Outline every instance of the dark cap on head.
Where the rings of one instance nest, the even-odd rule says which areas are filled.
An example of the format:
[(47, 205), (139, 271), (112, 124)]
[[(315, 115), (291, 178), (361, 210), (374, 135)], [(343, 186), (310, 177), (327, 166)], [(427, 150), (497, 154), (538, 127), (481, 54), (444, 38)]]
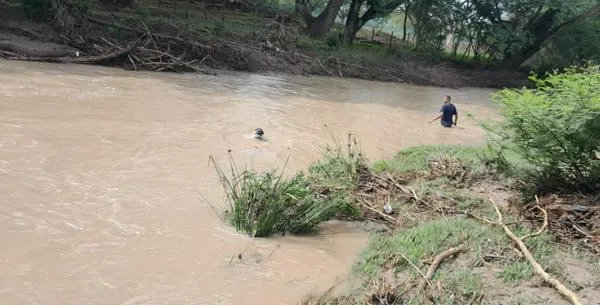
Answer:
[(255, 130), (255, 134), (260, 136), (264, 135), (264, 131), (260, 128), (256, 128)]

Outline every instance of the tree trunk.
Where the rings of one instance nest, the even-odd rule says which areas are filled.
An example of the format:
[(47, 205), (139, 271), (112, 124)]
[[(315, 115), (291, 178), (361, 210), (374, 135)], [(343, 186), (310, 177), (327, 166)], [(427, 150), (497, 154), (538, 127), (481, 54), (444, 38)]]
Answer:
[(406, 0), (405, 5), (404, 17), (403, 24), (403, 36), (402, 40), (405, 41), (406, 41), (407, 37), (407, 24), (409, 12), (409, 0)]
[(360, 10), (365, 0), (352, 0), (346, 20), (344, 32), (343, 36), (343, 40), (345, 45), (351, 45), (353, 42), (359, 29), (362, 27), (361, 22), (360, 14)]
[(345, 26), (344, 35), (344, 43), (349, 46), (354, 40), (358, 31), (369, 21), (376, 18), (389, 15), (392, 12), (402, 3), (402, 0), (388, 2), (385, 6), (377, 6), (371, 5), (361, 17), (360, 12), (362, 7), (366, 1), (364, 0), (352, 0)]
[(499, 67), (503, 69), (514, 69), (518, 67), (538, 52), (546, 42), (552, 38), (558, 31), (566, 26), (579, 22), (587, 18), (600, 15), (600, 4), (597, 4), (581, 14), (574, 17), (556, 26), (552, 27), (555, 21), (556, 14), (557, 12), (553, 10), (548, 10), (541, 15), (540, 17), (526, 26), (525, 31), (531, 33), (534, 37), (533, 41), (516, 52), (505, 56)]
[(432, 28), (431, 21), (431, 17), (429, 14), (432, 8), (434, 0), (422, 0), (420, 1), (416, 1), (412, 7), (411, 5), (412, 15), (414, 17), (413, 28), (415, 36), (415, 45), (417, 49), (429, 49), (434, 42), (432, 38), (434, 34), (431, 32)]
[(308, 8), (306, 0), (296, 0), (296, 11), (301, 15), (305, 22), (306, 26), (306, 31), (312, 38), (322, 38), (326, 37), (334, 23), (340, 9), (344, 1), (345, 0), (330, 0), (325, 8), (318, 17), (313, 17), (311, 10)]

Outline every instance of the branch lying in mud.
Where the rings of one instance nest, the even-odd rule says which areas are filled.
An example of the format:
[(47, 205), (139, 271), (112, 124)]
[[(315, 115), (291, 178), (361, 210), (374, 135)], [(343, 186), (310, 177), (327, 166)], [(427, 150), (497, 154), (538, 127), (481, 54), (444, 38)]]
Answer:
[(135, 46), (133, 43), (132, 45), (124, 49), (120, 49), (109, 53), (97, 56), (81, 57), (46, 57), (26, 56), (22, 56), (12, 52), (0, 51), (1, 53), (5, 55), (5, 58), (11, 60), (34, 61), (46, 62), (65, 63), (76, 63), (85, 64), (96, 63), (116, 58), (131, 52)]
[(428, 282), (430, 282), (434, 274), (440, 265), (443, 261), (445, 259), (452, 256), (457, 254), (464, 250), (463, 246), (455, 248), (451, 248), (441, 253), (436, 256), (433, 262), (428, 269), (427, 273), (424, 277), (419, 284), (417, 288), (417, 292), (420, 292)]
[(322, 63), (318, 57), (317, 60), (317, 61), (320, 66), (322, 70), (333, 77), (337, 77), (337, 76), (325, 68), (323, 64)]
[(535, 233), (526, 235), (522, 237), (517, 237), (508, 226), (504, 223), (502, 214), (497, 204), (492, 199), (488, 199), (493, 205), (497, 215), (497, 220), (493, 221), (485, 218), (476, 216), (471, 214), (466, 214), (469, 216), (492, 225), (501, 226), (508, 237), (516, 243), (520, 250), (527, 260), (533, 267), (535, 272), (543, 278), (545, 282), (549, 283), (551, 285), (564, 297), (570, 301), (573, 305), (581, 305), (581, 302), (576, 294), (565, 286), (558, 280), (549, 275), (535, 259), (523, 241), (526, 239), (541, 234), (545, 231), (548, 221), (548, 217), (547, 212), (539, 205), (539, 201), (536, 195), (537, 208), (544, 214), (544, 223), (540, 229)]
[(125, 48), (120, 47), (108, 42), (111, 46), (117, 49), (117, 50), (97, 56), (93, 56), (79, 57), (78, 54), (73, 54), (77, 57), (72, 57), (32, 56), (25, 56), (10, 52), (0, 50), (0, 54), (4, 55), (5, 59), (13, 60), (32, 61), (63, 63), (88, 64), (97, 63), (117, 58), (124, 55), (129, 54), (134, 50), (139, 42), (146, 34), (143, 34)]

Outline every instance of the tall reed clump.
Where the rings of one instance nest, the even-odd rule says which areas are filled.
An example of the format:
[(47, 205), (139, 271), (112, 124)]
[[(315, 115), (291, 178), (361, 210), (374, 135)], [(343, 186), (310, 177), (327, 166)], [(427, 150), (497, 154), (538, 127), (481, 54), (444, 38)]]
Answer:
[(368, 173), (369, 169), (366, 161), (359, 149), (356, 137), (348, 133), (346, 147), (335, 141), (335, 147), (327, 146), (323, 158), (309, 168), (309, 177), (314, 186), (321, 189), (327, 189), (328, 192), (345, 191), (356, 188), (359, 182), (361, 174)]
[(311, 190), (309, 180), (301, 173), (297, 174), (291, 178), (283, 178), (283, 172), (271, 171), (258, 173), (248, 169), (240, 170), (236, 166), (230, 151), (229, 153), (230, 175), (226, 172), (211, 158), (226, 194), (230, 209), (227, 213), (227, 219), (238, 231), (247, 233), (253, 237), (265, 237), (277, 233), (289, 233), (296, 234), (310, 232), (317, 228), (319, 224), (332, 218), (337, 214), (354, 209), (347, 200), (332, 200), (328, 197), (320, 196)]

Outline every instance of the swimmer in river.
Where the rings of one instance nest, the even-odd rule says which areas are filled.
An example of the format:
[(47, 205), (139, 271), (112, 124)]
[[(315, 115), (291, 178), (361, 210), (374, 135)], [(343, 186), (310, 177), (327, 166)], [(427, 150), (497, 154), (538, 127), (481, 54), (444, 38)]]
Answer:
[(264, 131), (260, 128), (256, 128), (254, 132), (254, 137), (260, 140), (263, 140)]
[(430, 124), (434, 122), (439, 119), (441, 119), (441, 125), (449, 128), (457, 125), (458, 114), (455, 106), (451, 102), (451, 97), (447, 94), (443, 99), (444, 104), (440, 111), (440, 115), (428, 123)]

